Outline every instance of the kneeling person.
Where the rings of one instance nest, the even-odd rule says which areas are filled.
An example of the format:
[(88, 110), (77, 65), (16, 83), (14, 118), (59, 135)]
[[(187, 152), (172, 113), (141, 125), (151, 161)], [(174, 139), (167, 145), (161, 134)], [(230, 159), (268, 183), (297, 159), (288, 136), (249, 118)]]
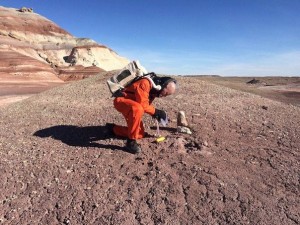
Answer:
[(114, 98), (114, 106), (124, 117), (127, 123), (127, 126), (113, 125), (113, 131), (115, 135), (127, 138), (126, 149), (133, 153), (138, 153), (141, 151), (141, 147), (137, 142), (137, 140), (143, 138), (145, 134), (142, 118), (145, 112), (160, 121), (160, 119), (166, 120), (166, 112), (162, 110), (156, 109), (152, 104), (153, 100), (157, 97), (164, 97), (175, 93), (176, 87), (176, 80), (170, 77), (154, 77), (153, 80), (155, 85), (159, 85), (162, 87), (159, 91), (153, 88), (152, 83), (146, 78), (141, 79), (133, 83), (127, 87), (122, 91), (122, 96)]

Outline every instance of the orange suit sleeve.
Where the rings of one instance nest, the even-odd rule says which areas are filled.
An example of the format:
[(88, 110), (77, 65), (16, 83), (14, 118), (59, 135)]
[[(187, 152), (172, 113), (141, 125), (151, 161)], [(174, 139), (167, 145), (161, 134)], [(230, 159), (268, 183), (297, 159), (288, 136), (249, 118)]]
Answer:
[(136, 87), (135, 94), (136, 102), (140, 103), (142, 106), (145, 112), (151, 115), (154, 115), (155, 111), (155, 107), (150, 103), (149, 98), (149, 94), (151, 89), (151, 85), (149, 81), (147, 79), (143, 79), (138, 82)]

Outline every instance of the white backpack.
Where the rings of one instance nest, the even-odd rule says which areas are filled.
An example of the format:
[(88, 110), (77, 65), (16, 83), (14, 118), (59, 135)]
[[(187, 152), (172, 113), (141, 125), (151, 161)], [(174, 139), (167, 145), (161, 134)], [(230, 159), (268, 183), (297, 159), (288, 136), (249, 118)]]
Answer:
[(146, 78), (150, 81), (152, 85), (156, 90), (160, 90), (161, 86), (157, 85), (156, 86), (151, 78), (151, 76), (155, 73), (150, 73), (148, 74), (147, 70), (138, 62), (140, 61), (132, 61), (125, 67), (121, 70), (115, 74), (109, 79), (107, 81), (108, 86), (110, 91), (112, 94), (112, 96), (117, 96), (119, 91), (120, 91), (133, 82), (137, 80), (142, 78)]

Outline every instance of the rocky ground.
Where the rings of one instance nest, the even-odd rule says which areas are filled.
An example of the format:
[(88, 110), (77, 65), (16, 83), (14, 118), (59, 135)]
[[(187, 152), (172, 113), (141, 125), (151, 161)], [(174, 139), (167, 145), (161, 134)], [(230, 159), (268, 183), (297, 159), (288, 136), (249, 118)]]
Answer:
[(252, 93), (257, 95), (278, 101), (295, 105), (300, 106), (300, 77), (294, 76), (296, 77), (271, 77), (273, 76), (265, 77), (255, 77), (257, 78), (249, 77), (231, 77), (209, 76), (200, 76), (199, 79), (210, 82), (216, 84), (228, 87), (236, 90), (241, 91)]
[(43, 82), (36, 80), (20, 79), (17, 81), (13, 81), (9, 80), (3, 81), (0, 77), (0, 110), (2, 109), (1, 108), (13, 103), (17, 102), (30, 97), (38, 93), (48, 90), (57, 86), (61, 86), (67, 83), (62, 82)]
[[(235, 90), (196, 78), (179, 78), (179, 90), (175, 96), (155, 100), (156, 107), (166, 110), (170, 118), (169, 126), (161, 130), (167, 139), (157, 145), (153, 136), (140, 141), (144, 151), (138, 155), (133, 155), (123, 150), (124, 140), (110, 137), (104, 124), (108, 122), (124, 124), (123, 118), (115, 111), (105, 82), (108, 77), (103, 73), (94, 77), (55, 88), (0, 109), (0, 179), (0, 224), (179, 224), (291, 224), (300, 224), (300, 155), (299, 151), (300, 143), (299, 129), (300, 125), (300, 110), (298, 106), (268, 99), (261, 96)], [(176, 113), (181, 110), (185, 111), (189, 123), (193, 131), (192, 135), (176, 133)], [(145, 123), (150, 134), (155, 134), (155, 125), (150, 116), (145, 116)]]

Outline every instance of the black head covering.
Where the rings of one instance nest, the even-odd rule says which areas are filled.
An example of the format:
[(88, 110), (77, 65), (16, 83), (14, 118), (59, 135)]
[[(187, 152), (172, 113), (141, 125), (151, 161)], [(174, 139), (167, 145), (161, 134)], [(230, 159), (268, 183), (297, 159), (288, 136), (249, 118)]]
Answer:
[(160, 85), (161, 86), (161, 90), (165, 88), (170, 82), (174, 82), (176, 84), (177, 81), (174, 79), (170, 77), (157, 77), (159, 76), (155, 77), (154, 76), (153, 80), (156, 85)]
[(153, 90), (152, 92), (155, 92), (156, 96), (160, 96), (159, 95), (162, 91), (170, 82), (174, 82), (176, 85), (177, 81), (173, 78), (169, 77), (160, 77), (156, 76), (152, 78), (154, 82), (156, 85), (160, 85), (161, 86), (161, 90), (157, 91)]

